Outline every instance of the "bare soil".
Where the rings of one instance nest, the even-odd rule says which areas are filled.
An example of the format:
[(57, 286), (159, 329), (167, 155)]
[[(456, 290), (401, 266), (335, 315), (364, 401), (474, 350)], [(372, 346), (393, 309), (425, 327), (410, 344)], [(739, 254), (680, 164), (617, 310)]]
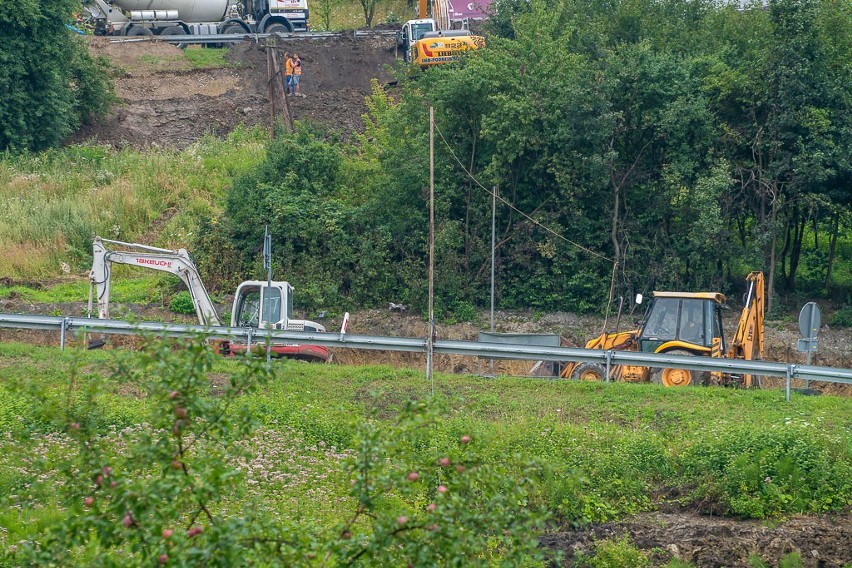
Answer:
[[(106, 57), (115, 69), (114, 83), (120, 103), (109, 115), (83, 127), (72, 139), (74, 143), (91, 142), (121, 147), (143, 148), (153, 146), (183, 148), (205, 135), (224, 136), (241, 124), (269, 126), (272, 120), (268, 88), (266, 48), (251, 42), (234, 45), (226, 57), (228, 67), (201, 69), (193, 68), (183, 51), (173, 45), (157, 42), (113, 43), (106, 38), (90, 38), (90, 50), (94, 55)], [(360, 38), (347, 36), (338, 38), (300, 39), (279, 42), (278, 49), (282, 52), (298, 52), (303, 63), (301, 86), (305, 98), (289, 97), (290, 109), (295, 120), (308, 119), (346, 137), (363, 130), (362, 114), (366, 112), (365, 98), (370, 94), (372, 80), (382, 84), (392, 79), (388, 69), (395, 62), (394, 39), (378, 37)], [(280, 116), (283, 106), (279, 89), (276, 102)]]
[(852, 540), (847, 533), (852, 516), (848, 511), (842, 514), (811, 517), (795, 517), (776, 524), (771, 524), (710, 516), (687, 512), (660, 512), (644, 513), (622, 522), (597, 525), (588, 529), (550, 533), (541, 538), (542, 547), (565, 554), (560, 566), (570, 566), (579, 557), (592, 555), (597, 541), (608, 539), (619, 539), (626, 535), (633, 544), (649, 556), (653, 566), (663, 566), (674, 559), (690, 563), (698, 568), (750, 567), (749, 557), (755, 555), (771, 566), (778, 566), (781, 557), (798, 551), (806, 568), (841, 567), (852, 561)]

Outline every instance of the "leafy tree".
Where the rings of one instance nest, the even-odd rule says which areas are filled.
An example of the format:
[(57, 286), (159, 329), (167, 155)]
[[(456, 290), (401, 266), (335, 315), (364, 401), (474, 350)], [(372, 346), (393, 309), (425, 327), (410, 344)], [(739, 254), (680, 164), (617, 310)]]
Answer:
[(106, 111), (112, 99), (106, 64), (100, 60), (94, 60), (88, 55), (86, 42), (67, 28), (65, 24), (73, 22), (72, 14), (81, 7), (75, 0), (61, 0), (47, 3), (36, 0), (9, 0), (0, 4), (0, 108), (0, 150), (39, 150), (58, 145), (94, 114)]

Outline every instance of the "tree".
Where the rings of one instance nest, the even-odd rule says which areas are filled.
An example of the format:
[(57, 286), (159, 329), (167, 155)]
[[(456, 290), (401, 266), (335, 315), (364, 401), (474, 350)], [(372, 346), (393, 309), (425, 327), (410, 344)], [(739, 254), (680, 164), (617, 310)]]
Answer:
[(0, 59), (0, 150), (40, 150), (59, 145), (82, 123), (95, 114), (105, 112), (112, 100), (112, 92), (104, 62), (89, 57), (85, 40), (75, 35), (65, 24), (73, 22), (73, 11), (81, 8), (76, 0), (60, 0), (53, 2), (41, 2), (37, 0), (9, 0), (0, 4)]
[(358, 0), (361, 6), (364, 14), (365, 20), (365, 27), (369, 28), (371, 27), (375, 12), (375, 9), (380, 0)]

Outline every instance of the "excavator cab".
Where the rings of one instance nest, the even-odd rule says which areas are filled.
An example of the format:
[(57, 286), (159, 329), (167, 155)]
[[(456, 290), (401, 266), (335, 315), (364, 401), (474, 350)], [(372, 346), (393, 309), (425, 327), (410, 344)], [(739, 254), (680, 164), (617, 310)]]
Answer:
[(274, 329), (295, 331), (326, 332), (324, 326), (315, 322), (293, 319), (293, 287), (287, 282), (271, 282), (271, 286), (267, 281), (245, 281), (238, 286), (234, 301), (231, 321), (233, 326), (242, 327), (254, 327), (264, 329)]

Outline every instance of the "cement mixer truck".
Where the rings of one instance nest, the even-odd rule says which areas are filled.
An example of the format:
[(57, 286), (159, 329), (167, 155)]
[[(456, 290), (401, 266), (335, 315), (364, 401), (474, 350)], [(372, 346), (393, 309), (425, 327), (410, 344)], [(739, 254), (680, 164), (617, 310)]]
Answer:
[(309, 29), (309, 13), (307, 0), (83, 0), (84, 18), (94, 23), (95, 35), (148, 36), (200, 35), (303, 32)]

